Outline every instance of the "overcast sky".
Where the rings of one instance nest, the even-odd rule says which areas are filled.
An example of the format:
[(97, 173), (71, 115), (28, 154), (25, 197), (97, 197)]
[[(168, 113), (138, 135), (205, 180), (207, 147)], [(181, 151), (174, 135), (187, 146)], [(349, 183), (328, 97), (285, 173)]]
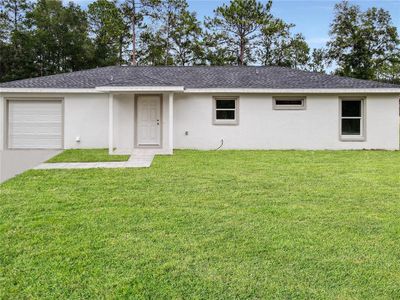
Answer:
[[(334, 4), (339, 1), (323, 0), (274, 0), (272, 11), (275, 16), (281, 18), (287, 22), (294, 23), (296, 26), (295, 31), (303, 33), (307, 41), (312, 48), (324, 46), (328, 38), (329, 25), (333, 19)], [(400, 29), (400, 0), (358, 0), (350, 2), (360, 5), (364, 10), (372, 6), (381, 7), (390, 11), (394, 25)], [(200, 20), (206, 16), (212, 16), (214, 8), (230, 0), (188, 0), (191, 10), (196, 12)], [(92, 1), (88, 0), (74, 0), (74, 2), (79, 3), (82, 7), (86, 7)]]

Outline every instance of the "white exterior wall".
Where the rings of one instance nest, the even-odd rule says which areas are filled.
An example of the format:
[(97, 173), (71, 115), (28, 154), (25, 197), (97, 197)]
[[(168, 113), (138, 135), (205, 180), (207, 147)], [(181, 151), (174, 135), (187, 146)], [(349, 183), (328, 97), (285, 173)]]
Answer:
[(133, 148), (134, 142), (134, 94), (128, 94), (124, 95), (118, 95), (114, 96), (114, 146), (121, 151), (125, 151), (129, 152)]
[[(361, 142), (344, 142), (339, 140), (339, 97), (332, 95), (307, 95), (305, 110), (273, 110), (272, 95), (250, 94), (239, 95), (239, 125), (213, 125), (213, 94), (174, 94), (174, 122), (173, 137), (175, 149), (215, 149), (220, 145), (220, 141), (224, 138), (224, 149), (399, 149), (399, 104), (397, 95), (368, 95), (366, 101), (366, 140)], [(64, 98), (64, 148), (108, 148), (108, 93), (66, 94), (9, 94), (0, 96), (0, 132), (0, 144), (6, 147), (5, 102), (1, 103), (2, 98), (60, 98)], [(134, 144), (134, 94), (114, 95), (114, 146), (118, 149), (132, 149)], [(162, 152), (169, 153), (169, 132), (168, 93), (164, 93), (162, 105)], [(81, 142), (76, 142), (76, 137), (80, 137)]]
[[(108, 148), (108, 94), (77, 94), (75, 95), (64, 95), (65, 115), (65, 136), (64, 143), (66, 149), (71, 148)], [(118, 150), (128, 152), (132, 150), (134, 146), (134, 138), (135, 132), (134, 128), (135, 116), (134, 94), (125, 94), (123, 95), (114, 95), (114, 112), (113, 116), (114, 131), (114, 147)], [(167, 151), (168, 147), (168, 128), (169, 124), (168, 111), (168, 94), (164, 94), (162, 104), (162, 120), (161, 149)], [(78, 135), (82, 140), (78, 144), (75, 140)]]
[[(7, 116), (5, 100), (10, 99), (30, 100), (63, 99), (63, 146), (65, 149), (74, 148), (108, 148), (108, 94), (100, 93), (81, 93), (71, 94), (49, 93), (42, 94), (40, 93), (7, 93), (0, 96), (1, 103), (0, 114), (0, 119), (1, 123), (0, 128), (2, 132), (0, 142), (1, 149), (7, 148), (7, 135), (6, 128)], [(76, 142), (76, 137), (80, 137), (81, 142)]]
[[(4, 97), (0, 95), (0, 151), (4, 149), (6, 147), (5, 142), (7, 133), (6, 130), (6, 114), (5, 109), (6, 111), (6, 106)], [(1, 165), (1, 160), (0, 159), (0, 163)]]
[[(64, 149), (75, 148), (108, 148), (108, 94), (70, 94), (63, 96), (64, 100)], [(80, 137), (80, 142), (76, 142), (76, 137)]]
[[(174, 109), (174, 148), (181, 149), (216, 149), (220, 144), (220, 140), (225, 140), (222, 149), (399, 149), (399, 116), (398, 97), (379, 95), (368, 96), (366, 100), (366, 140), (361, 142), (339, 141), (339, 97), (326, 95), (308, 95), (306, 101), (306, 110), (273, 110), (272, 95), (248, 94), (239, 95), (239, 125), (213, 125), (213, 95), (207, 94), (181, 94), (175, 96)], [(184, 135), (187, 130), (189, 135)]]

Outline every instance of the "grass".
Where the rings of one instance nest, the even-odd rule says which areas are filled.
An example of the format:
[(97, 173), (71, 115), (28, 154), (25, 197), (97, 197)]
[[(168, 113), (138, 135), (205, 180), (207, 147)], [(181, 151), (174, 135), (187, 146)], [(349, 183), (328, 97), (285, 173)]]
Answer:
[(47, 161), (49, 163), (54, 163), (75, 162), (104, 162), (127, 161), (131, 155), (108, 155), (108, 149), (70, 149), (68, 150), (64, 150), (63, 152)]
[(323, 299), (400, 299), (400, 153), (379, 151), (264, 151), (222, 151), (218, 152), (176, 151), (175, 156), (157, 156), (149, 169), (35, 170), (31, 170), (1, 185), (0, 220), (0, 298), (57, 298), (214, 299), (250, 298)]

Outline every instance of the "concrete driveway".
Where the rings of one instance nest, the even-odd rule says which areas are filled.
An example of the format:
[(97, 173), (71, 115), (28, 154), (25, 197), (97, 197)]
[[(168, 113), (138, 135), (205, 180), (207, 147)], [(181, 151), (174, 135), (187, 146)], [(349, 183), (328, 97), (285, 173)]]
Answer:
[(5, 150), (0, 152), (0, 182), (3, 182), (8, 179), (29, 169), (33, 168), (43, 162), (49, 159), (62, 151), (56, 150)]

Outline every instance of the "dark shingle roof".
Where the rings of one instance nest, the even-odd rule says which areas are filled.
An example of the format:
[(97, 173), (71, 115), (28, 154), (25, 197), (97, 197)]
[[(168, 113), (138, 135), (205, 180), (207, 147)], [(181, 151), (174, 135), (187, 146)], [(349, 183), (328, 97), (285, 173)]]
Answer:
[(194, 67), (165, 67), (143, 66), (113, 66), (55, 75), (8, 82), (0, 84), (0, 88), (93, 88), (103, 86), (182, 86), (186, 88), (257, 88), (280, 89), (351, 89), (400, 88), (400, 86), (372, 81), (361, 80), (350, 78), (297, 70), (280, 67), (235, 67), (231, 66), (217, 67), (198, 66)]

